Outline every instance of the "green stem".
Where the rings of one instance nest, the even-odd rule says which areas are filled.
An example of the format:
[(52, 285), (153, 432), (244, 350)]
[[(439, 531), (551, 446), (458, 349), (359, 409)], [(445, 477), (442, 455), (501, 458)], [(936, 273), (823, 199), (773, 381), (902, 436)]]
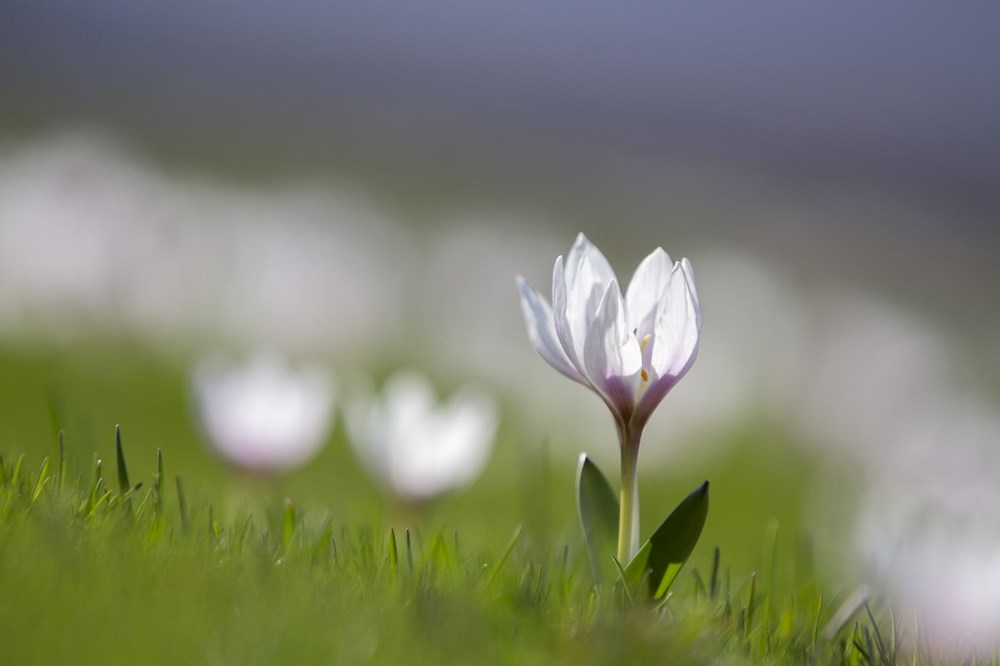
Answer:
[(631, 561), (638, 551), (639, 543), (639, 504), (637, 466), (640, 432), (634, 432), (627, 426), (621, 426), (619, 430), (621, 441), (621, 478), (619, 532), (617, 555), (619, 561), (624, 568)]

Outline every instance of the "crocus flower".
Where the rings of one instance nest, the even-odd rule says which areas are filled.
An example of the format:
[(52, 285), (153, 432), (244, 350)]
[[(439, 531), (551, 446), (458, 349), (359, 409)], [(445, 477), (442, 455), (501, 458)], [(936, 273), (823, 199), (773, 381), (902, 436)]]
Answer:
[(194, 374), (194, 385), (199, 419), (205, 436), (216, 452), (237, 467), (257, 472), (273, 472), (286, 471), (300, 466), (314, 456), (322, 446), (332, 425), (334, 389), (332, 380), (322, 368), (315, 366), (292, 367), (278, 357), (261, 355), (241, 365), (227, 365), (216, 360), (200, 363)]
[(519, 275), (517, 279), (522, 307), (530, 341), (538, 353), (559, 372), (593, 390), (603, 399), (614, 417), (620, 441), (622, 460), (622, 493), (618, 559), (626, 563), (638, 548), (638, 501), (636, 485), (636, 463), (642, 431), (654, 409), (691, 367), (696, 357), (702, 317), (690, 263), (686, 258), (674, 263), (662, 248), (657, 248), (640, 263), (623, 296), (616, 275), (604, 255), (581, 232), (566, 257), (558, 256), (554, 266), (551, 305)]
[(357, 400), (348, 405), (346, 413), (351, 442), (362, 463), (396, 496), (408, 502), (424, 501), (472, 482), (483, 470), (491, 451), (497, 426), (497, 413), (493, 400), (473, 388), (462, 388), (445, 403), (440, 403), (433, 388), (425, 378), (412, 372), (404, 372), (390, 377), (380, 395)]

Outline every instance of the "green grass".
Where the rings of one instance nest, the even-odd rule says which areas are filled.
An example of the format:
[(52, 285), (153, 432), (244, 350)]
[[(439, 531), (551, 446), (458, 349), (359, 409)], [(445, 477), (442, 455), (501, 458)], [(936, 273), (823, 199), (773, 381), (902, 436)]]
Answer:
[[(642, 477), (643, 504), (650, 519), (662, 514), (705, 477), (712, 479), (712, 507), (702, 541), (661, 607), (633, 603), (620, 586), (595, 587), (573, 511), (574, 453), (554, 442), (547, 452), (531, 444), (537, 436), (505, 428), (489, 471), (476, 486), (417, 513), (391, 504), (359, 472), (338, 429), (316, 463), (287, 479), (241, 479), (205, 453), (189, 421), (183, 364), (121, 348), (29, 354), (20, 349), (0, 356), (0, 663), (262, 664), (267, 663), (669, 663), (879, 664), (929, 659), (913, 652), (914, 632), (882, 605), (849, 604), (830, 636), (825, 632), (854, 587), (847, 572), (825, 571), (810, 556), (801, 506), (814, 472), (807, 460), (774, 455), (786, 435), (769, 423), (748, 424), (730, 436), (731, 455), (678, 473)], [(121, 421), (121, 449), (117, 447), (114, 425)]]

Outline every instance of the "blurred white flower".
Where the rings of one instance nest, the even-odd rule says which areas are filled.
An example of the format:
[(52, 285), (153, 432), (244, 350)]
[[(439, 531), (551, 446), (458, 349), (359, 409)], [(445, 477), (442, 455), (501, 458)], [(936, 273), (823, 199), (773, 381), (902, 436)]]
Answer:
[(871, 565), (906, 613), (917, 612), (923, 622), (922, 631), (930, 642), (946, 645), (959, 638), (984, 650), (1000, 647), (1000, 533), (1000, 492), (995, 481), (1000, 475), (1000, 420), (989, 404), (979, 404), (976, 399), (953, 388), (941, 395), (937, 404), (925, 406), (924, 413), (913, 415), (902, 427), (897, 441), (890, 443), (897, 455), (887, 464), (873, 469), (853, 530), (854, 547), (861, 561)]
[(484, 393), (468, 387), (460, 389), (446, 403), (440, 403), (428, 379), (411, 372), (395, 374), (388, 380), (380, 395), (359, 397), (349, 404), (346, 413), (351, 442), (362, 463), (394, 494), (407, 501), (426, 500), (469, 484), (477, 478), (487, 463), (493, 445), (498, 422), (497, 409), (492, 399)]
[(253, 471), (286, 471), (302, 465), (314, 456), (323, 445), (332, 425), (334, 393), (334, 382), (323, 368), (313, 365), (294, 368), (279, 357), (260, 354), (243, 364), (231, 365), (213, 359), (199, 364), (194, 374), (194, 386), (200, 423), (205, 436), (217, 453), (236, 466)]

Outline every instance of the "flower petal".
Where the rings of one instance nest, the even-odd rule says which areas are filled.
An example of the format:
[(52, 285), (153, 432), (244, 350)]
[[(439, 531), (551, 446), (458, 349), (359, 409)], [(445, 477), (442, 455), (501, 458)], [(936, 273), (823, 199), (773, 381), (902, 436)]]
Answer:
[(677, 374), (686, 363), (697, 345), (701, 318), (696, 296), (690, 287), (682, 263), (677, 263), (674, 268), (662, 302), (658, 310), (654, 327), (654, 335), (652, 342), (651, 368), (660, 376)]
[(588, 258), (591, 275), (587, 278), (602, 285), (601, 296), (610, 282), (617, 278), (608, 260), (598, 248), (581, 232), (577, 237), (566, 258), (565, 265), (567, 285), (572, 289), (580, 274), (580, 269), (584, 258)]
[(657, 314), (652, 342), (651, 366), (649, 382), (636, 410), (635, 421), (643, 425), (660, 401), (687, 372), (693, 364), (697, 355), (701, 318), (696, 294), (688, 282), (683, 263), (678, 263), (674, 268), (665, 298)]
[(565, 278), (567, 302), (565, 310), (570, 334), (577, 359), (583, 359), (585, 340), (591, 325), (597, 315), (600, 304), (609, 284), (615, 279), (614, 275), (606, 265), (606, 261), (600, 253), (595, 254), (585, 250), (580, 256), (574, 279), (570, 279), (570, 266), (566, 266)]
[(555, 330), (562, 348), (570, 362), (582, 377), (587, 377), (582, 362), (582, 344), (585, 337), (585, 332), (580, 337), (581, 352), (577, 352), (577, 346), (571, 326), (568, 310), (569, 306), (569, 299), (564, 267), (563, 257), (560, 255), (556, 260), (553, 268), (552, 309)]
[(657, 309), (663, 298), (670, 279), (673, 264), (669, 256), (662, 248), (658, 247), (639, 264), (627, 288), (626, 299), (628, 324), (640, 340), (653, 331)]
[(700, 301), (697, 292), (693, 269), (690, 262), (687, 258), (682, 258), (681, 265), (688, 283), (689, 288), (695, 305), (697, 316), (697, 326), (700, 331), (702, 324), (702, 312), (700, 306)]
[(537, 352), (552, 366), (567, 377), (586, 385), (587, 381), (575, 367), (565, 352), (556, 332), (552, 309), (539, 293), (526, 282), (522, 276), (517, 276), (516, 280), (521, 296), (521, 306), (530, 342)]
[(616, 280), (612, 280), (604, 294), (587, 335), (584, 354), (584, 362), (590, 382), (617, 414), (626, 419), (630, 417), (635, 405), (635, 394), (640, 379), (642, 356), (638, 342), (628, 329), (625, 319), (624, 303)]

